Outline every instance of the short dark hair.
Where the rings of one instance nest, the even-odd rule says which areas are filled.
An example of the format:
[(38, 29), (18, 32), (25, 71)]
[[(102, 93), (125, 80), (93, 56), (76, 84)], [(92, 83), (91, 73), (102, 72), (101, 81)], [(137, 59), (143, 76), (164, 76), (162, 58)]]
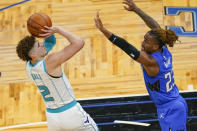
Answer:
[(31, 50), (34, 45), (35, 41), (35, 37), (31, 36), (27, 36), (25, 37), (21, 40), (19, 42), (16, 48), (16, 51), (18, 55), (18, 57), (24, 61), (26, 61), (33, 60), (28, 56), (30, 55), (28, 55), (30, 50)]

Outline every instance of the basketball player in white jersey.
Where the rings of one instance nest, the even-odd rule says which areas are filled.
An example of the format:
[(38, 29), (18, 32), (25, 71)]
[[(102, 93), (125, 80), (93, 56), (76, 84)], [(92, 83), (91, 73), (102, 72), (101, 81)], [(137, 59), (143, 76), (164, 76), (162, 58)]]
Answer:
[[(75, 35), (70, 32), (63, 29), (59, 27), (47, 27), (43, 30), (44, 34), (40, 34), (40, 37), (45, 38), (45, 42), (41, 43), (32, 36), (27, 36), (18, 43), (16, 51), (20, 59), (27, 61), (26, 66), (26, 70), (27, 74), (33, 81), (40, 91), (44, 101), (47, 108), (46, 113), (49, 131), (97, 131), (99, 130), (96, 124), (92, 118), (83, 110), (81, 106), (76, 100), (71, 86), (68, 79), (64, 73), (61, 68), (61, 64), (65, 62), (77, 53), (84, 45), (84, 41)], [(56, 43), (56, 39), (53, 33), (58, 33), (67, 39), (70, 43), (70, 44), (58, 52), (52, 53), (48, 55), (47, 54), (53, 47)]]

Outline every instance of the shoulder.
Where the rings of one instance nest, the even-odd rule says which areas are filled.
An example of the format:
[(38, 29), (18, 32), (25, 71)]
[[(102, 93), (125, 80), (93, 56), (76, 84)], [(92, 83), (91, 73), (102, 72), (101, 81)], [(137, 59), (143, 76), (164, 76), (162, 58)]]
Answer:
[(52, 53), (46, 56), (44, 62), (45, 60), (45, 65), (50, 66), (52, 66), (55, 62), (56, 56), (55, 58), (55, 53)]
[(57, 63), (58, 60), (56, 56), (57, 53), (54, 53), (50, 54), (46, 57), (44, 61), (45, 63), (45, 69), (48, 73), (52, 75), (53, 74), (55, 73), (53, 72), (59, 72), (60, 67), (61, 69), (61, 64), (59, 65), (57, 65), (58, 61)]

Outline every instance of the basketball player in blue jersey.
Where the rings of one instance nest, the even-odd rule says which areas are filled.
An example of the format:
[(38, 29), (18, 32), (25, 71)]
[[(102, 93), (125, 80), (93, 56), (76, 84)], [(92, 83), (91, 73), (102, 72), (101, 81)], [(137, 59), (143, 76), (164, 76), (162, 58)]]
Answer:
[[(61, 68), (61, 64), (65, 62), (77, 53), (84, 46), (84, 41), (75, 35), (70, 32), (63, 29), (59, 27), (47, 27), (42, 31), (46, 33), (39, 35), (43, 38), (46, 38), (44, 42), (45, 43), (41, 43), (32, 36), (27, 36), (18, 43), (16, 51), (17, 50), (18, 57), (27, 62), (26, 65), (26, 70), (27, 74), (33, 81), (40, 91), (45, 103), (47, 109), (46, 113), (49, 131), (97, 131), (99, 130), (96, 124), (90, 116), (83, 110), (81, 106), (76, 100), (74, 95), (73, 90), (68, 79)], [(67, 39), (70, 43), (70, 44), (58, 52), (52, 53), (47, 55), (50, 50), (52, 49), (56, 42), (56, 37), (55, 39), (54, 33), (58, 33)]]
[(140, 9), (136, 6), (133, 0), (124, 0), (122, 4), (125, 4), (124, 8), (129, 11), (133, 11), (143, 19), (147, 26), (152, 29), (146, 33), (144, 37), (144, 40), (141, 45), (141, 51), (140, 51), (130, 44), (125, 40), (115, 35), (106, 29), (103, 25), (100, 18), (98, 11), (95, 20), (95, 24), (98, 29), (114, 44), (120, 48), (125, 52), (133, 59), (139, 63), (140, 63), (143, 71), (145, 84), (148, 92), (151, 98), (155, 104), (157, 108), (157, 112), (160, 125), (163, 131), (186, 131), (187, 109), (187, 105), (184, 99), (179, 95), (179, 91), (174, 81), (174, 76), (172, 64), (172, 56), (167, 47), (173, 47), (174, 43), (178, 40), (178, 37), (174, 31), (170, 30), (166, 30), (162, 29), (158, 23), (152, 18), (146, 14)]

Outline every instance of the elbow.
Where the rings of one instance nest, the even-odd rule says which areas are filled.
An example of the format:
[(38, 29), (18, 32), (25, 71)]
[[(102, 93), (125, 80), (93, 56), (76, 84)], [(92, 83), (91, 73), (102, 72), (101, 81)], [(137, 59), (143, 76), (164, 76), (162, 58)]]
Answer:
[(78, 39), (75, 41), (70, 43), (74, 46), (74, 48), (78, 50), (82, 49), (85, 43), (84, 40), (80, 39)]

